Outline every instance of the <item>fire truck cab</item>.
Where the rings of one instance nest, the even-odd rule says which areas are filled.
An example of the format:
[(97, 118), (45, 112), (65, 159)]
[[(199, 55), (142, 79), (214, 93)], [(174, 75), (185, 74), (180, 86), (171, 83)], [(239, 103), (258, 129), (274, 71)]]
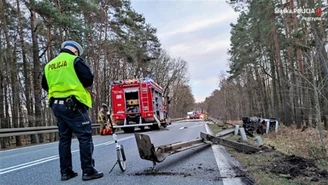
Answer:
[(169, 124), (168, 121), (168, 117), (166, 107), (166, 101), (163, 95), (163, 89), (155, 82), (149, 78), (144, 79), (134, 79), (130, 80), (118, 81), (111, 82), (111, 86), (110, 90), (111, 96), (111, 108), (113, 123), (113, 128), (121, 128), (125, 132), (134, 132), (136, 126), (143, 130), (147, 126), (154, 130), (160, 129), (160, 126), (165, 127)]

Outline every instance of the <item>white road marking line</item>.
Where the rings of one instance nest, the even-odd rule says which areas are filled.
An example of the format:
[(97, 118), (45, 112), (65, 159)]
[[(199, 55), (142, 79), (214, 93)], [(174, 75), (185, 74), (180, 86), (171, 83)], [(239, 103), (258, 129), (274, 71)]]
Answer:
[[(50, 161), (58, 159), (59, 158), (57, 155), (57, 157), (46, 159), (48, 160), (44, 160), (44, 159), (38, 162), (35, 161), (39, 161), (38, 160), (22, 164), (24, 166), (21, 166), (16, 168), (8, 167), (13, 169), (5, 170), (0, 172), (0, 175), (15, 171), (21, 169), (27, 168), (28, 167), (33, 166), (44, 163)], [(1, 170), (3, 170), (2, 168)], [(28, 164), (29, 163), (31, 164)]]
[(27, 165), (35, 163), (44, 161), (45, 160), (56, 158), (58, 158), (58, 155), (54, 156), (51, 156), (46, 158), (40, 159), (33, 161), (17, 165), (2, 169), (0, 169), (0, 173), (4, 171), (10, 170), (11, 169), (16, 168)]
[[(52, 156), (36, 160), (21, 164), (5, 168), (1, 169), (0, 170), (0, 175), (4, 174), (18, 170), (33, 166), (47, 162), (55, 160), (59, 158), (59, 156), (57, 155), (53, 155), (55, 156)], [(97, 144), (93, 146), (96, 147), (104, 145), (109, 145), (115, 143), (115, 141), (108, 141), (108, 142)], [(118, 141), (122, 141), (127, 140), (134, 137), (135, 136), (129, 136), (124, 138), (118, 139)], [(73, 150), (75, 151), (71, 151), (71, 153), (79, 152), (79, 150)]]
[[(11, 149), (0, 151), (0, 153), (10, 152), (13, 151), (22, 149), (26, 149), (27, 147), (20, 147), (22, 148), (17, 148)], [(40, 144), (32, 146), (27, 146), (29, 147), (27, 148), (32, 148), (42, 146), (54, 144), (57, 144), (55, 143), (46, 143), (44, 144)]]
[[(223, 185), (241, 185), (243, 184), (240, 178), (233, 178), (236, 176), (235, 172), (229, 162), (229, 159), (226, 157), (229, 155), (223, 146), (219, 145), (212, 145), (212, 148), (214, 156), (222, 177), (226, 177), (228, 178), (223, 178), (222, 181)], [(214, 135), (212, 131), (210, 129), (207, 124), (205, 124), (206, 132), (212, 135)]]

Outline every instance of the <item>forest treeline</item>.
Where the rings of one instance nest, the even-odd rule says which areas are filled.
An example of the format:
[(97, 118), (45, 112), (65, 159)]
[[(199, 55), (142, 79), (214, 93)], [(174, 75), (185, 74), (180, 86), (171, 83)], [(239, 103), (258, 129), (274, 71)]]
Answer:
[(299, 129), (302, 125), (315, 126), (321, 121), (325, 121), (325, 128), (328, 129), (327, 117), (328, 113), (328, 74), (327, 53), (328, 45), (327, 41), (328, 35), (328, 14), (327, 2), (320, 0), (295, 0), (281, 1), (264, 0), (254, 1), (229, 1), (233, 8), (240, 13), (236, 24), (231, 24), (231, 47), (228, 52), (230, 57), (228, 75), (221, 74), (219, 78), (220, 83), (218, 88), (205, 101), (206, 106), (211, 115), (231, 120), (240, 120), (242, 116), (254, 116), (278, 119), (286, 125), (296, 124)]
[(318, 0), (244, 0), (236, 1), (230, 0), (228, 2), (234, 10), (240, 12), (236, 25), (231, 23), (231, 46), (228, 52), (230, 58), (228, 75), (221, 74), (219, 87), (201, 104), (211, 115), (226, 120), (240, 120), (244, 116), (254, 116), (277, 119), (287, 126), (295, 125), (299, 128), (312, 127), (317, 128), (319, 139), (324, 148), (322, 128), (328, 129), (328, 63), (327, 56), (328, 45), (327, 41), (328, 35), (328, 1)]
[[(41, 89), (41, 78), (45, 64), (57, 55), (60, 49), (60, 44), (66, 40), (74, 40), (80, 43), (85, 49), (83, 57), (94, 73), (94, 83), (91, 90), (94, 94), (94, 103), (90, 113), (92, 120), (96, 122), (96, 115), (102, 103), (110, 104), (109, 81), (144, 77), (148, 75), (163, 87), (165, 95), (170, 97), (171, 101), (169, 108), (170, 117), (180, 117), (185, 115), (185, 108), (191, 109), (195, 101), (188, 83), (188, 67), (187, 62), (181, 58), (173, 58), (161, 48), (161, 44), (156, 34), (157, 30), (148, 23), (143, 15), (135, 11), (131, 5), (130, 0), (37, 0), (0, 0), (0, 19), (1, 25), (0, 34), (0, 128), (34, 127), (56, 125), (54, 117), (48, 106), (47, 93)], [(20, 137), (16, 137), (15, 145), (21, 145)], [(10, 142), (7, 137), (7, 141), (1, 140), (4, 147), (4, 142)], [(40, 142), (44, 139), (40, 135)]]

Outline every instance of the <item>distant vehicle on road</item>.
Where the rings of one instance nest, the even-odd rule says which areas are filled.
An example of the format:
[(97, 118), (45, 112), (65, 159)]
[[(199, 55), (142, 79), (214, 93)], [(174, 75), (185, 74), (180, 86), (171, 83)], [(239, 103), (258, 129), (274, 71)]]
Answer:
[(187, 119), (194, 119), (194, 112), (192, 110), (191, 112), (187, 112)]
[(187, 112), (187, 119), (203, 119), (204, 118), (204, 114), (199, 111), (190, 111), (192, 112)]

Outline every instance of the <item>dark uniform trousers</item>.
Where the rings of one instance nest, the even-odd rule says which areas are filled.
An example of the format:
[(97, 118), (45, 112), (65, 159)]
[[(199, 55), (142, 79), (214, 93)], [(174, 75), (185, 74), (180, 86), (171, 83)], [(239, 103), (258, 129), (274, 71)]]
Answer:
[(92, 158), (94, 147), (92, 137), (92, 131), (90, 118), (87, 111), (87, 108), (83, 106), (78, 108), (74, 111), (68, 109), (65, 104), (63, 100), (54, 100), (51, 107), (56, 118), (59, 132), (59, 148), (60, 164), (61, 174), (68, 173), (72, 171), (72, 163), (71, 146), (72, 132), (78, 139), (79, 143), (81, 167), (83, 171), (83, 173), (92, 174), (94, 173), (94, 161)]

